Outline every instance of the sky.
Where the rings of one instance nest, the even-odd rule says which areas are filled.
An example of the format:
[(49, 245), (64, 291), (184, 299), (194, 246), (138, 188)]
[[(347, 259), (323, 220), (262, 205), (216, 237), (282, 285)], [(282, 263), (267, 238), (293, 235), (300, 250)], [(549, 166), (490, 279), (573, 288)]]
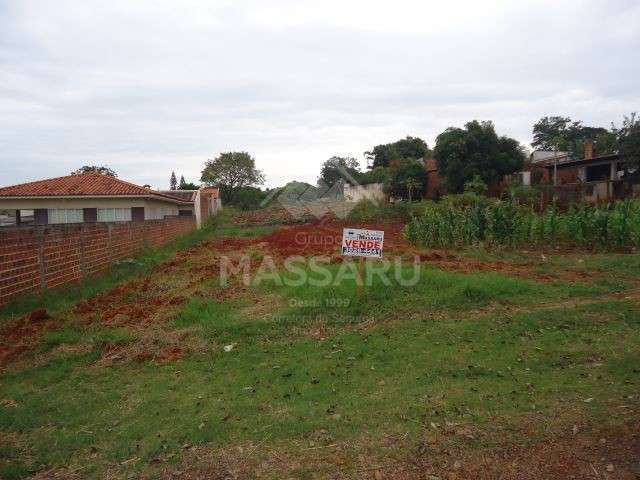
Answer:
[(227, 151), (248, 151), (272, 188), (294, 179), (315, 184), (322, 162), (334, 155), (357, 157), (364, 167), (363, 151), (410, 135), (422, 137), (433, 148), (436, 136), (449, 126), (462, 126), (469, 120), (493, 120), (498, 134), (511, 136), (528, 146), (533, 123), (545, 115), (564, 115), (591, 125), (607, 126), (640, 107), (640, 3), (635, 0), (410, 1), (340, 0), (173, 1), (87, 0), (0, 0), (0, 186), (64, 175), (85, 164), (109, 165), (125, 180), (167, 189), (171, 170), (191, 181), (198, 181), (205, 161)]

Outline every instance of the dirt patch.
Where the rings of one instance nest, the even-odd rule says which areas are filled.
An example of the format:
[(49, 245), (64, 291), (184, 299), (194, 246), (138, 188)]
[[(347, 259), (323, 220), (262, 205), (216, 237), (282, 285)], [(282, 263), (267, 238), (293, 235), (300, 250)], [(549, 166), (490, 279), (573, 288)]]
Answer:
[(263, 318), (278, 311), (284, 306), (285, 302), (279, 295), (273, 294), (266, 294), (264, 295), (256, 296), (250, 300), (252, 300), (251, 304), (245, 307), (240, 310), (241, 313), (255, 318)]
[(178, 360), (187, 353), (205, 351), (208, 344), (189, 329), (172, 330), (164, 328), (160, 325), (153, 325), (137, 334), (135, 340), (117, 343), (108, 343), (103, 346), (101, 359), (97, 362), (98, 366), (112, 365), (118, 363), (154, 361), (158, 363), (164, 363)]
[[(236, 255), (253, 251), (260, 251), (262, 256), (270, 255), (276, 261), (281, 263), (286, 257), (299, 256), (305, 257), (318, 256), (328, 257), (331, 263), (338, 263), (342, 261), (340, 253), (343, 228), (347, 226), (344, 222), (332, 220), (324, 220), (311, 223), (299, 224), (282, 227), (265, 236), (248, 238), (226, 237), (213, 240), (207, 243), (207, 247), (219, 252), (232, 253)], [(564, 270), (551, 273), (536, 273), (530, 265), (519, 265), (501, 261), (482, 261), (458, 256), (444, 250), (422, 250), (409, 243), (402, 234), (404, 225), (400, 223), (386, 223), (382, 225), (368, 224), (357, 225), (360, 228), (385, 229), (385, 254), (387, 258), (399, 256), (407, 260), (418, 260), (423, 264), (444, 270), (466, 273), (481, 271), (497, 272), (505, 275), (522, 277), (544, 282), (561, 280), (573, 282), (588, 282), (594, 280), (594, 273), (590, 272)], [(217, 271), (217, 265), (200, 265), (194, 269), (197, 273)], [(260, 262), (252, 262), (252, 268), (257, 267)]]
[(168, 316), (172, 310), (186, 302), (186, 297), (178, 296), (170, 289), (149, 277), (138, 280), (128, 281), (113, 289), (76, 305), (74, 312), (85, 319), (87, 323), (92, 323), (97, 320), (104, 325), (113, 326), (125, 326), (135, 330), (139, 330), (152, 323), (157, 323), (159, 317)]
[(13, 321), (8, 322), (1, 331), (0, 336), (0, 368), (15, 360), (25, 353), (32, 350), (38, 345), (41, 334), (56, 327), (56, 320), (50, 317), (45, 309), (38, 309)]
[(193, 479), (198, 478), (214, 480), (248, 480), (256, 478), (255, 471), (255, 466), (243, 459), (235, 452), (227, 450), (212, 451), (211, 449), (201, 446), (186, 446), (183, 452), (181, 464), (179, 469), (169, 467), (162, 469), (161, 478), (166, 479)]
[[(315, 222), (285, 226), (278, 229), (266, 235), (257, 237), (223, 237), (214, 239), (204, 243), (204, 247), (214, 249), (219, 252), (242, 252), (252, 247), (258, 248), (267, 254), (277, 257), (324, 255), (329, 256), (340, 254), (342, 231), (346, 224), (336, 221), (323, 220)], [(401, 236), (403, 224), (384, 224), (385, 234), (385, 251), (395, 252), (400, 246), (404, 249), (412, 248)], [(380, 225), (360, 225), (361, 228), (380, 228)]]
[(521, 441), (492, 448), (466, 448), (462, 445), (419, 443), (413, 450), (413, 458), (407, 458), (398, 464), (384, 465), (379, 470), (385, 478), (396, 480), (410, 480), (434, 476), (445, 479), (458, 480), (472, 478), (477, 479), (536, 480), (541, 478), (550, 479), (636, 479), (640, 473), (640, 425), (636, 422), (623, 427), (616, 431), (596, 436), (585, 434), (571, 434), (559, 436), (552, 436), (541, 441), (530, 442), (524, 434)]
[[(614, 479), (635, 480), (640, 474), (640, 422), (631, 422), (618, 428), (598, 432), (554, 434), (530, 442), (527, 432), (523, 431), (520, 440), (507, 441), (489, 437), (473, 428), (452, 424), (437, 432), (430, 430), (418, 440), (412, 435), (383, 436), (375, 439), (359, 439), (343, 442), (333, 440), (329, 432), (313, 432), (306, 440), (297, 440), (285, 446), (259, 443), (250, 443), (219, 449), (206, 446), (185, 446), (177, 466), (161, 467), (161, 479), (204, 478), (221, 479), (296, 478), (311, 474), (311, 478), (393, 480), (442, 480), (493, 479), (516, 480)], [(157, 463), (165, 463), (166, 459), (158, 458)]]
[[(243, 255), (251, 256), (251, 269), (259, 268), (263, 257), (271, 256), (277, 267), (281, 267), (285, 258), (295, 256), (307, 257), (316, 256), (328, 257), (331, 263), (343, 262), (340, 252), (342, 233), (345, 223), (334, 219), (324, 219), (310, 223), (287, 225), (261, 237), (225, 237), (212, 239), (179, 252), (145, 277), (124, 282), (109, 291), (77, 304), (73, 311), (78, 322), (84, 325), (97, 323), (115, 327), (119, 326), (142, 332), (151, 325), (164, 323), (176, 313), (189, 297), (196, 296), (214, 297), (222, 301), (246, 294), (246, 289), (237, 286), (231, 289), (217, 287), (209, 289), (206, 283), (219, 275), (221, 254), (227, 255), (236, 261)], [(466, 273), (478, 271), (488, 271), (546, 282), (560, 280), (575, 282), (589, 282), (594, 279), (594, 273), (566, 270), (545, 274), (535, 273), (532, 265), (518, 265), (505, 262), (486, 262), (457, 256), (442, 250), (421, 250), (407, 242), (402, 233), (404, 225), (400, 223), (350, 225), (364, 228), (385, 229), (385, 253), (388, 258), (398, 256), (440, 269)], [(38, 309), (23, 317), (4, 326), (0, 343), (0, 366), (5, 365), (35, 348), (42, 333), (60, 326), (44, 309)], [(268, 299), (257, 303), (248, 314), (262, 315), (276, 307)], [(177, 358), (181, 353), (175, 350), (166, 354), (166, 358)], [(153, 350), (150, 358), (155, 358), (160, 354)]]

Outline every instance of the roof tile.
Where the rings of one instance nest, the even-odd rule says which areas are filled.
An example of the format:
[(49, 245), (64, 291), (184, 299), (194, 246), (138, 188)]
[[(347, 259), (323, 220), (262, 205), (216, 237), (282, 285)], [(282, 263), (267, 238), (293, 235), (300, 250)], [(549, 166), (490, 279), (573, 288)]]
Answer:
[(0, 188), (0, 197), (32, 197), (77, 196), (157, 196), (177, 201), (179, 199), (106, 175), (95, 173), (84, 173), (48, 179)]

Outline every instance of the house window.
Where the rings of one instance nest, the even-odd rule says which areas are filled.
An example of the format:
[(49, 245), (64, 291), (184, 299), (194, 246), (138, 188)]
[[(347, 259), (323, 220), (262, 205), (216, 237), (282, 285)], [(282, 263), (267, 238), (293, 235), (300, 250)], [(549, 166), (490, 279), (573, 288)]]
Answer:
[(145, 208), (145, 220), (154, 220), (158, 218), (158, 208), (154, 207), (147, 207), (149, 208)]
[(131, 208), (97, 208), (97, 221), (100, 222), (130, 221), (131, 221)]
[(163, 219), (167, 216), (175, 215), (171, 207), (150, 207), (145, 209), (145, 220), (154, 220)]
[(51, 224), (78, 223), (83, 223), (83, 209), (48, 209), (48, 223)]

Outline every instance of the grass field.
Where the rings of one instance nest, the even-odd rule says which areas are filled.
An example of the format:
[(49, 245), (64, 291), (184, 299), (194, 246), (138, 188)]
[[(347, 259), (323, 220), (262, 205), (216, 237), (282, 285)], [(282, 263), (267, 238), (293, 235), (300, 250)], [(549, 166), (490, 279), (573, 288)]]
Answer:
[[(397, 234), (389, 233), (389, 255), (419, 255), (419, 281), (411, 287), (377, 282), (359, 294), (352, 279), (325, 286), (288, 286), (270, 282), (247, 286), (234, 279), (224, 287), (218, 281), (220, 257), (246, 254), (259, 263), (266, 255), (285, 256), (282, 240), (310, 230), (339, 234), (341, 225), (278, 227), (234, 226), (220, 223), (159, 251), (144, 253), (136, 263), (123, 264), (107, 276), (76, 288), (13, 304), (1, 311), (4, 355), (0, 383), (0, 478), (8, 478), (407, 478), (637, 478), (640, 472), (640, 255), (471, 250), (440, 252), (414, 250)], [(331, 244), (310, 248), (307, 241), (296, 253), (334, 255), (328, 270), (335, 275), (342, 268)], [(45, 307), (49, 317), (30, 323), (29, 311)], [(391, 232), (400, 232), (399, 226), (379, 225)]]

